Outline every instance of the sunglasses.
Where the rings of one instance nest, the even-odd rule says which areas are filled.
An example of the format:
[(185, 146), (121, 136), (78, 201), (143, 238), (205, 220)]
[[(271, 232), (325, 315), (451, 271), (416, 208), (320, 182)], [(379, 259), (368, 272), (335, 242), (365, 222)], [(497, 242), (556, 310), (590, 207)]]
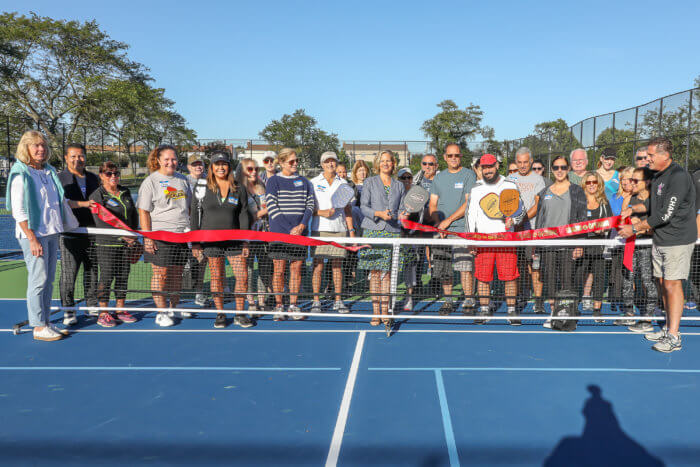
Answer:
[(568, 165), (553, 165), (552, 168), (553, 171), (557, 171), (561, 170), (562, 171), (568, 170)]
[(542, 167), (533, 167), (533, 170), (536, 171), (542, 171), (545, 169)]
[(449, 158), (460, 158), (461, 156), (461, 154), (459, 153), (457, 154), (446, 154), (446, 157)]
[(287, 164), (292, 165), (296, 165), (298, 164), (298, 160), (296, 159), (292, 159), (294, 160), (289, 160), (288, 159)]
[(639, 184), (637, 183), (645, 182), (645, 180), (643, 179), (639, 179), (631, 178), (630, 181), (634, 183), (635, 183)]
[(108, 178), (114, 177), (118, 177), (120, 176), (120, 172), (118, 171), (106, 171), (102, 173)]
[(508, 172), (509, 174), (514, 173), (515, 173), (519, 170), (515, 169), (509, 169)]
[(398, 178), (401, 180), (411, 180), (413, 177), (409, 175), (404, 176)]
[(634, 159), (637, 161), (645, 160), (648, 158), (645, 156), (638, 156)]
[(597, 181), (590, 180), (592, 181), (586, 181), (585, 184), (587, 186), (599, 185)]
[(267, 164), (270, 163), (271, 163), (275, 160), (273, 159), (267, 159), (263, 160), (263, 163)]
[(432, 162), (422, 162), (421, 165), (426, 166), (435, 166), (436, 164)]
[(256, 168), (251, 166), (246, 168), (247, 172), (251, 173), (255, 172)]

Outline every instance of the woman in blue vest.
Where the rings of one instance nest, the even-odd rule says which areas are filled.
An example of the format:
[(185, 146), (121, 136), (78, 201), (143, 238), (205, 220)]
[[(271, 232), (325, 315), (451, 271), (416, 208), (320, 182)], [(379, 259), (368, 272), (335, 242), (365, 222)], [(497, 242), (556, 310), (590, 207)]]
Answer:
[(50, 309), (57, 259), (59, 236), (70, 223), (69, 218), (75, 224), (69, 228), (77, 227), (77, 222), (68, 208), (91, 207), (92, 201), (67, 201), (56, 171), (48, 162), (50, 155), (49, 143), (39, 131), (28, 131), (23, 134), (17, 147), (16, 161), (9, 172), (6, 195), (6, 204), (16, 222), (15, 235), (21, 247), (28, 272), (27, 303), (29, 325), (33, 328), (33, 339), (44, 341), (55, 341), (63, 338), (65, 331), (59, 330), (50, 323)]

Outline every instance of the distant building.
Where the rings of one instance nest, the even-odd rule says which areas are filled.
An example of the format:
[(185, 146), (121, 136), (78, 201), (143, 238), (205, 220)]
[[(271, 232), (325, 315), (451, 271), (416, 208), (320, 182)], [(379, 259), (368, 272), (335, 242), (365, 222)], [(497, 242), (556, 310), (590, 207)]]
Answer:
[(359, 160), (372, 163), (381, 150), (389, 150), (394, 153), (398, 160), (398, 164), (400, 167), (409, 165), (410, 158), (411, 154), (406, 144), (398, 143), (362, 143), (344, 142), (342, 146), (350, 161), (354, 163)]

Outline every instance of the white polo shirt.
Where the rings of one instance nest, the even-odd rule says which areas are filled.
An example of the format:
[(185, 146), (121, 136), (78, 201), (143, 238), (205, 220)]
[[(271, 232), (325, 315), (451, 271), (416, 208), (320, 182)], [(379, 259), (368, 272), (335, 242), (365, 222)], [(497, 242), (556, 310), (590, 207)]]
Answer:
[[(313, 186), (316, 204), (316, 208), (320, 210), (332, 209), (332, 205), (331, 198), (333, 194), (341, 184), (346, 184), (346, 181), (337, 176), (330, 185), (322, 173), (310, 180)], [(328, 218), (321, 216), (313, 216), (311, 223), (311, 230), (322, 232), (344, 232), (348, 230), (345, 222), (343, 209), (337, 209), (332, 217)]]

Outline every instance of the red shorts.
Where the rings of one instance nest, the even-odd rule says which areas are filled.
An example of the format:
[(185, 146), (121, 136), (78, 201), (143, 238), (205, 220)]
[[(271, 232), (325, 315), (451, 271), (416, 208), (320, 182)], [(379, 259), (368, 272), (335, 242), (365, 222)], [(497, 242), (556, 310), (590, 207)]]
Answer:
[(475, 260), (475, 269), (474, 274), (477, 280), (481, 282), (491, 282), (494, 278), (494, 263), (496, 266), (499, 279), (503, 281), (511, 281), (517, 279), (519, 276), (517, 265), (517, 254), (515, 248), (478, 248)]

